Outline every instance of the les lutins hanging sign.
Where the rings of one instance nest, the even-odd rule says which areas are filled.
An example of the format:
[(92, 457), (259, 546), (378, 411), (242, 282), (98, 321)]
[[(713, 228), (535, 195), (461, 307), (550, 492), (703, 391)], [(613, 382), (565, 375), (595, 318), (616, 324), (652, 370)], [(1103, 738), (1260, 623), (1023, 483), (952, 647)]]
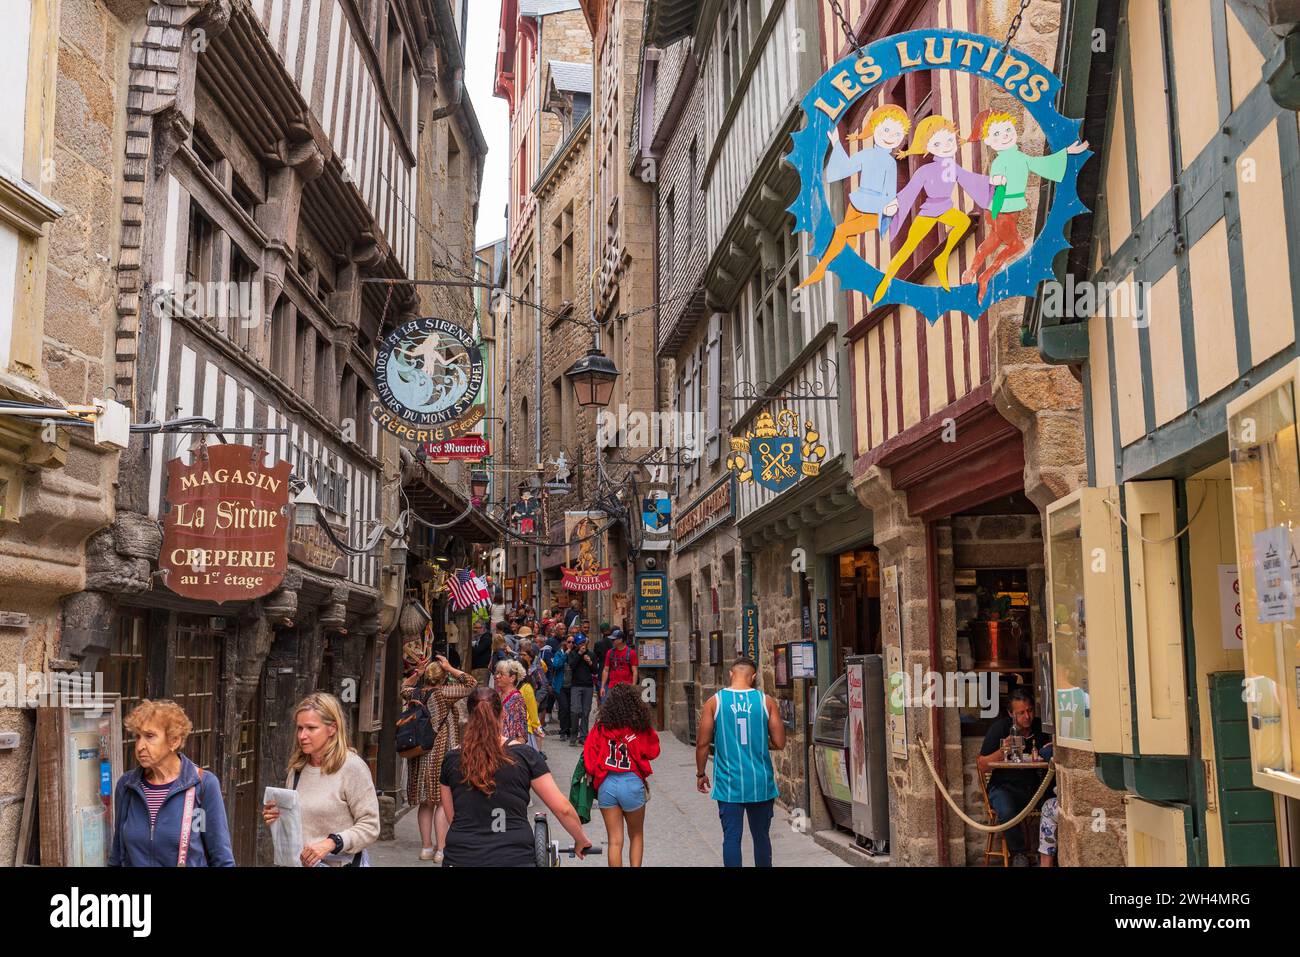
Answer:
[(479, 345), (468, 331), (448, 320), (432, 317), (420, 317), (398, 324), (378, 346), (374, 371), (375, 385), (379, 400), (371, 409), (372, 417), (388, 431), (404, 441), (415, 443), (442, 443), (464, 435), (486, 415), (482, 406), (474, 404), (484, 379), (484, 362)]
[[(836, 63), (801, 101), (807, 122), (792, 138), (794, 147), (787, 159), (799, 174), (802, 189), (792, 207), (797, 231), (809, 233), (818, 263), (803, 285), (820, 282), (829, 271), (838, 275), (842, 288), (863, 294), (870, 308), (889, 303), (911, 306), (933, 323), (945, 312), (956, 310), (976, 318), (995, 302), (1014, 296), (1033, 296), (1040, 281), (1052, 278), (1052, 259), (1067, 246), (1064, 231), (1070, 219), (1087, 211), (1077, 194), (1077, 175), (1091, 153), (1078, 136), (1080, 121), (1066, 118), (1053, 105), (1062, 82), (1035, 59), (992, 38), (946, 29), (921, 29), (877, 40)], [(939, 113), (941, 83), (933, 84), (935, 110), (923, 118), (912, 117), (902, 106), (882, 101), (886, 82), (916, 71), (952, 71), (975, 76), (1016, 101), (981, 108), (965, 123)], [(1025, 241), (1034, 223), (1027, 198), (1033, 177), (1058, 184), (1037, 236)], [(897, 275), (933, 233), (939, 237), (933, 272), (906, 282)], [(953, 254), (976, 225), (966, 207), (985, 223), (985, 237), (959, 274)], [(826, 184), (855, 178), (843, 219), (837, 222), (828, 203)], [(1026, 113), (1041, 129), (1049, 146), (1047, 156), (1021, 151)], [(857, 251), (858, 239), (878, 235), (880, 262), (870, 262)], [(850, 155), (842, 142), (839, 126), (848, 116), (861, 116), (846, 138), (860, 147)], [(964, 143), (986, 152), (971, 170), (962, 165)], [(926, 160), (909, 175), (909, 157)], [(862, 111), (852, 108), (869, 97)]]

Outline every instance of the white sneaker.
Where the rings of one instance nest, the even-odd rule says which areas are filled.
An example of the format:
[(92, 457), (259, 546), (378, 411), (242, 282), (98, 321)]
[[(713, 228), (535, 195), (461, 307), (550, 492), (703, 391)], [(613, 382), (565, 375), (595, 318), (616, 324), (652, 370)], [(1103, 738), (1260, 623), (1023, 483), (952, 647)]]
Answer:
[(444, 858), (444, 853), (441, 848), (436, 851), (433, 857), (433, 861), (435, 864), (442, 865)]
[(438, 853), (432, 848), (423, 848), (420, 853), (419, 858), (422, 861), (438, 861)]

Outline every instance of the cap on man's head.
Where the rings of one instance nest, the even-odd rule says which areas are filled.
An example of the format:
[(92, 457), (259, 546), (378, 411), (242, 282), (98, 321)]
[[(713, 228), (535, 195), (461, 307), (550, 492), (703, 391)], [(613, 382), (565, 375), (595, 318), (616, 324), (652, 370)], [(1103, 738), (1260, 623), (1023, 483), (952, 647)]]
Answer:
[(533, 633), (532, 629), (526, 625), (518, 629), (517, 637), (531, 637)]
[(616, 628), (612, 630), (612, 631), (610, 636), (612, 640), (626, 640), (623, 631), (620, 629)]
[(588, 640), (586, 635), (580, 633), (576, 636), (572, 636), (576, 646), (580, 646), (588, 642)]

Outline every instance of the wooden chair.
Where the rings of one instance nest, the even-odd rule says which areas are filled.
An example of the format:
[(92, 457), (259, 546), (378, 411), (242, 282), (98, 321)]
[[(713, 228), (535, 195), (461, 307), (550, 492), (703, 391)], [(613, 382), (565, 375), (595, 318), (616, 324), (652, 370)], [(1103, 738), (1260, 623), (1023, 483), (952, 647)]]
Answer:
[[(989, 866), (991, 858), (998, 857), (1002, 859), (1002, 866), (1009, 867), (1011, 854), (1005, 836), (1005, 831), (986, 833), (985, 866)], [(1032, 854), (1039, 844), (1035, 838), (1039, 827), (1034, 823), (1040, 818), (1040, 812), (1036, 809), (1024, 818), (1019, 825), (1025, 836), (1026, 845)], [(982, 796), (989, 824), (994, 825), (1000, 823), (989, 799), (987, 784), (993, 772), (977, 772)]]
[[(985, 867), (989, 866), (992, 858), (1001, 858), (1003, 867), (1010, 867), (1010, 852), (1005, 836), (1005, 832), (988, 832), (986, 836)], [(989, 825), (995, 825), (999, 823), (995, 812), (991, 805), (987, 788), (987, 783), (992, 773), (977, 771), (981, 793)]]

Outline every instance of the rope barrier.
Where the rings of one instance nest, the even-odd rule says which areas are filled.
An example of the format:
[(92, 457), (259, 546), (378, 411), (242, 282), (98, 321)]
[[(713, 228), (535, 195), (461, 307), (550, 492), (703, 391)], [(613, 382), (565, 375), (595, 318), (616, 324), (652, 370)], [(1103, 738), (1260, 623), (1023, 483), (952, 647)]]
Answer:
[(1032, 812), (1054, 779), (1055, 767), (1049, 764), (1046, 776), (1035, 793), (1026, 806), (1019, 814), (1009, 821), (995, 825), (983, 824), (972, 819), (959, 808), (939, 778), (933, 764), (931, 756), (922, 738), (918, 734), (916, 743), (921, 752), (931, 776), (948, 805), (959, 818), (970, 827), (983, 833), (999, 833), (1019, 824)]

